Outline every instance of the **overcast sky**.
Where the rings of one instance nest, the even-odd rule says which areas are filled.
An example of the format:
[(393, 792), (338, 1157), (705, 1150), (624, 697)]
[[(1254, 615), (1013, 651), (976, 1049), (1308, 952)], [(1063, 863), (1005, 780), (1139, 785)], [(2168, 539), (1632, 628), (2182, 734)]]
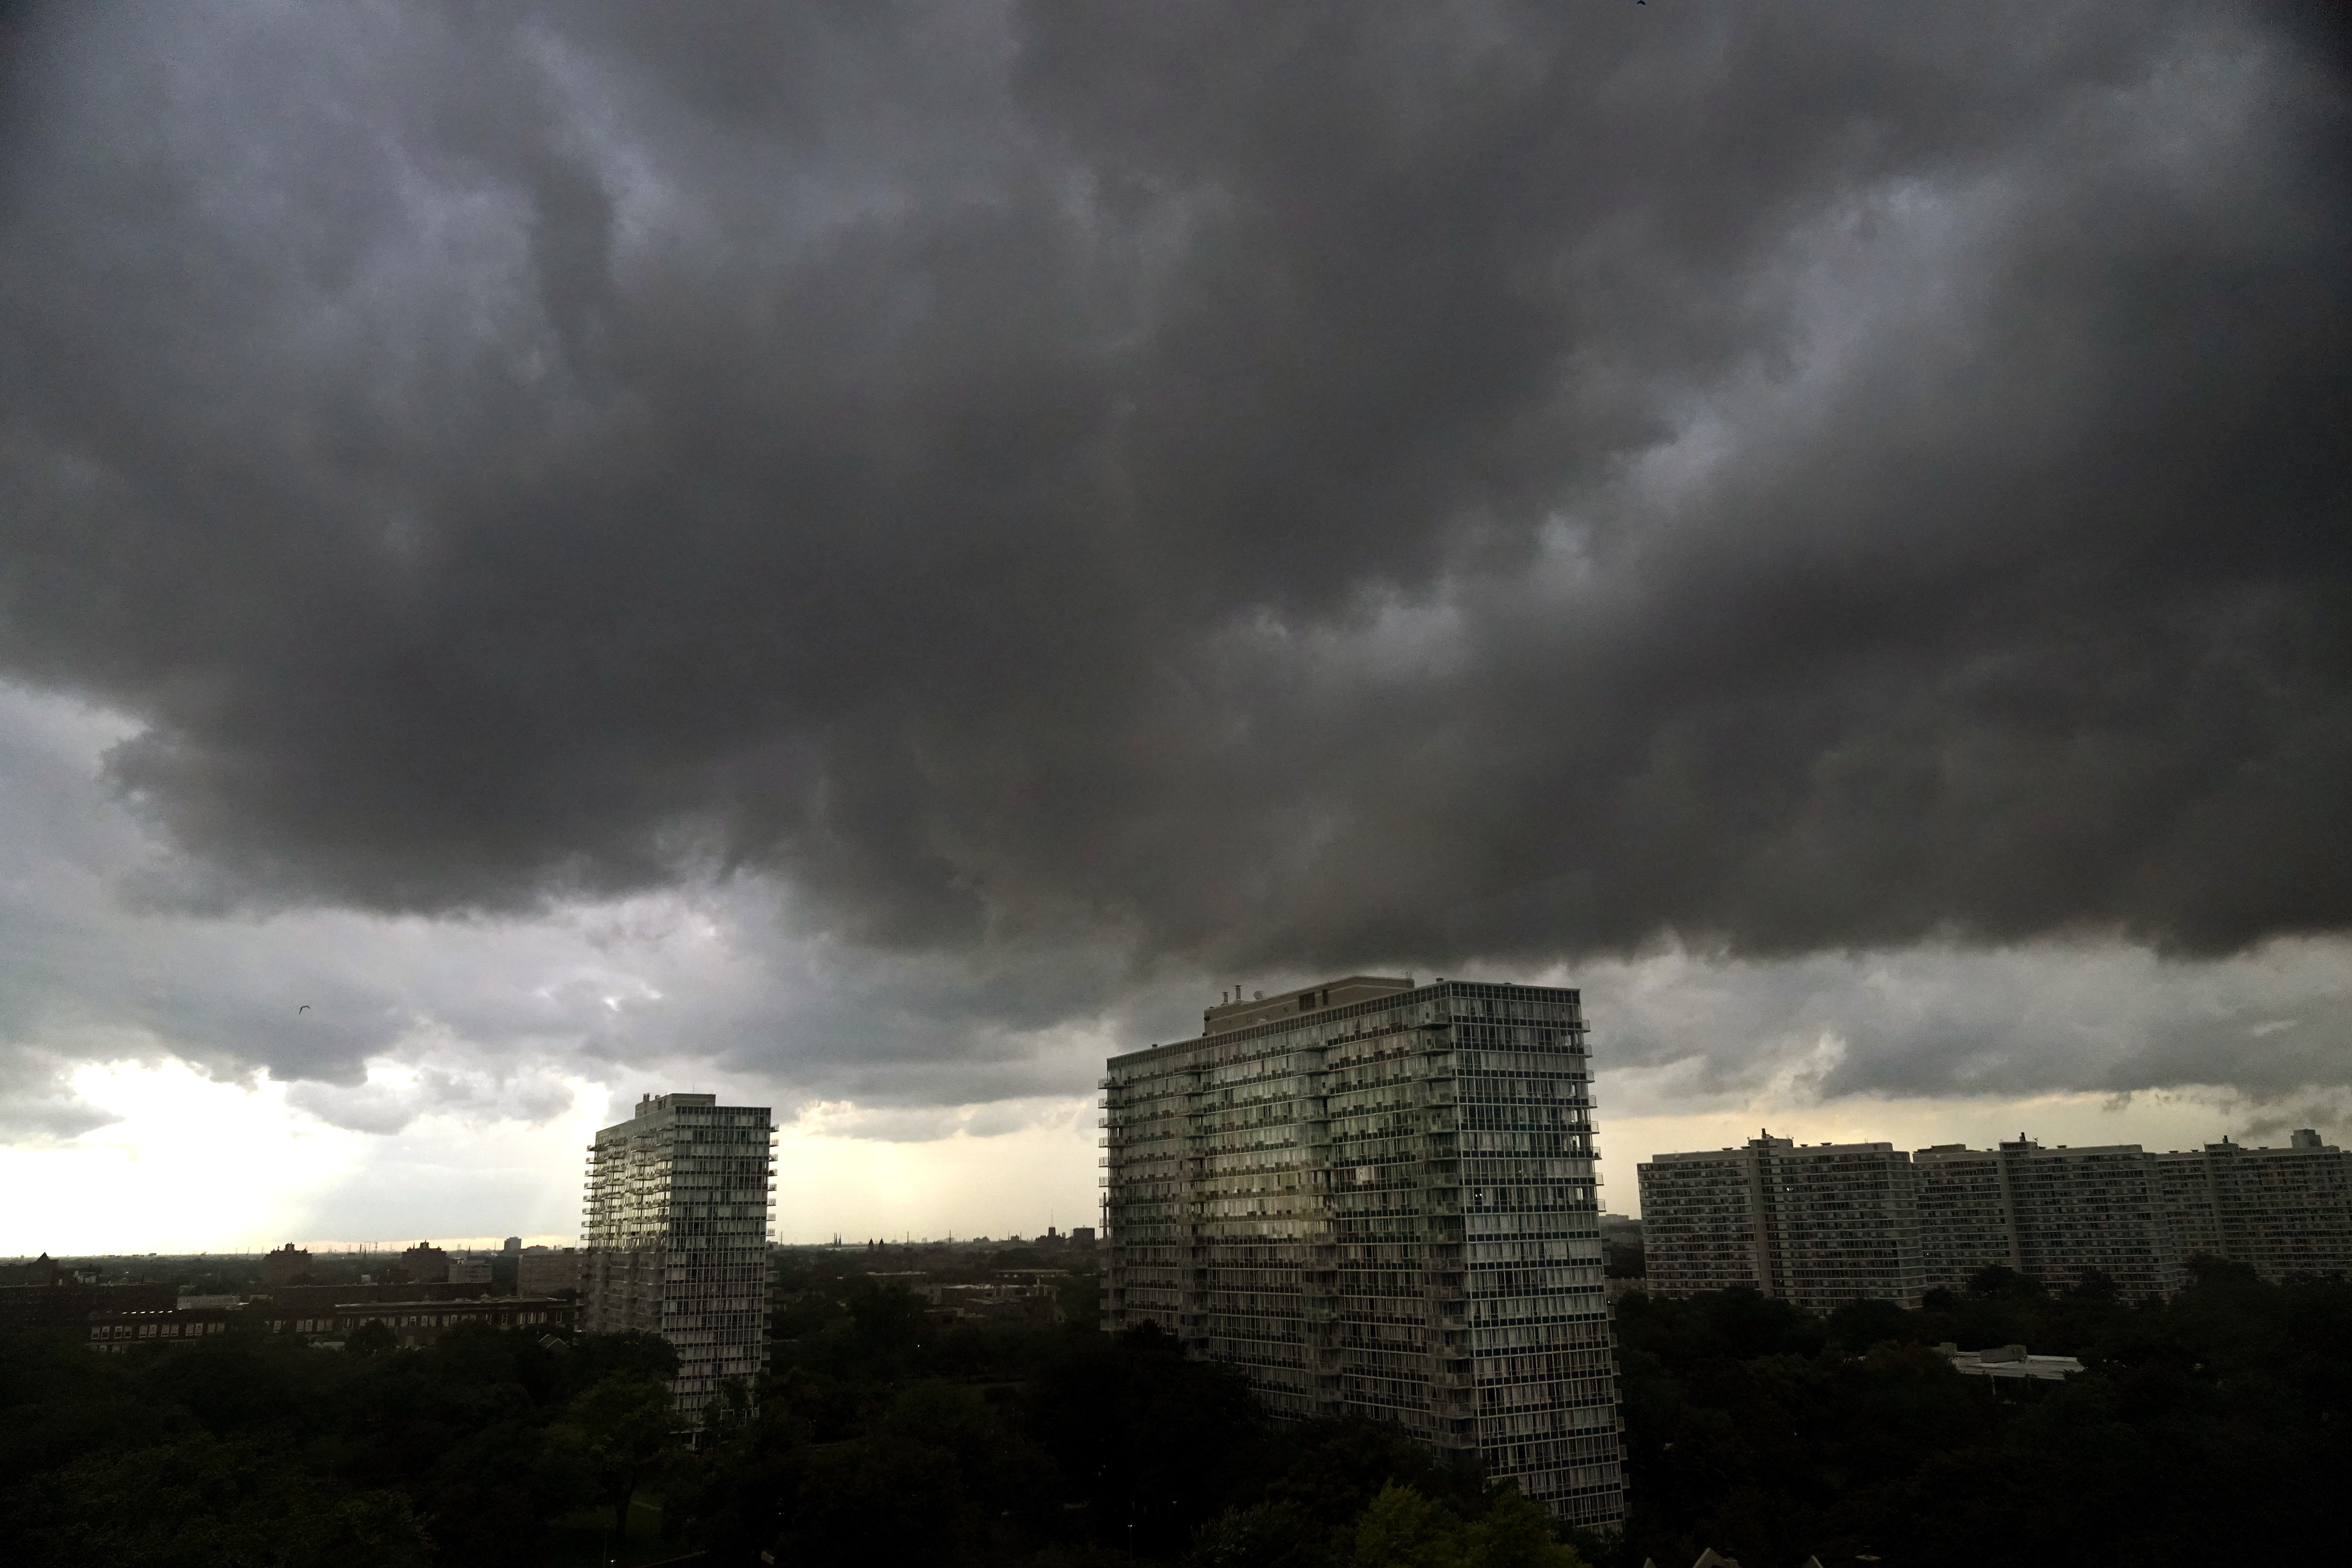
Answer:
[(580, 1144), (644, 1090), (698, 1087), (774, 1106), (786, 1127), (782, 1235), (1030, 1231), (1093, 1218), (1091, 1086), (1106, 1054), (1184, 1036), (1214, 995), (1360, 971), (1582, 984), (1594, 1029), (1612, 1204), (1630, 1206), (1635, 1159), (1751, 1134), (2179, 1144), (2352, 1124), (2352, 113), (2343, 39), (2317, 5), (1495, 4), (203, 4), (19, 5), (0, 28), (0, 1141), (3, 1251), (574, 1232)]

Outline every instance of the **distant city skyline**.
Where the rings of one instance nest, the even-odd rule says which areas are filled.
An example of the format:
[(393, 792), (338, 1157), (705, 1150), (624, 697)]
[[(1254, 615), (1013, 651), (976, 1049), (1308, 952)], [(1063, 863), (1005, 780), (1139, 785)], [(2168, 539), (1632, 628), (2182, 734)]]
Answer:
[[(184, 1089), (197, 1103), (238, 1106), (250, 1131), (230, 1160), (211, 1138), (188, 1136), (174, 1097), (140, 1107), (132, 1135), (159, 1131), (135, 1159), (100, 1132), (79, 1146), (0, 1150), (0, 1183), (28, 1183), (57, 1195), (36, 1212), (0, 1215), (0, 1254), (267, 1250), (289, 1240), (312, 1247), (437, 1242), (494, 1248), (520, 1226), (528, 1244), (577, 1245), (580, 1232), (553, 1224), (577, 1206), (577, 1148), (610, 1114), (587, 1109), (540, 1127), (454, 1127), (382, 1136), (299, 1125), (299, 1118), (267, 1116), (267, 1099), (229, 1085), (196, 1084)], [(1072, 1095), (1055, 1126), (916, 1143), (826, 1136), (788, 1124), (780, 1138), (778, 1241), (803, 1246), (849, 1238), (1024, 1234), (1095, 1223), (1093, 1096)], [(1616, 1213), (1639, 1213), (1633, 1165), (1654, 1152), (1741, 1145), (1763, 1123), (1804, 1143), (1892, 1137), (1905, 1148), (1954, 1141), (1980, 1145), (2023, 1131), (2048, 1143), (2139, 1142), (2153, 1150), (2194, 1149), (2225, 1136), (2258, 1142), (2263, 1134), (2214, 1101), (2171, 1095), (2117, 1107), (2112, 1097), (2081, 1094), (1996, 1102), (1861, 1100), (1829, 1106), (1754, 1100), (1730, 1110), (1665, 1115), (1612, 1114), (1601, 1163), (1602, 1204)], [(363, 1184), (368, 1210), (395, 1210), (366, 1230), (304, 1226), (301, 1215), (331, 1218), (341, 1194)], [(1596, 1094), (1612, 1107), (1628, 1100), (1605, 1063), (1596, 1069)], [(470, 1231), (500, 1216), (482, 1211), (487, 1175), (509, 1228)], [(301, 1174), (305, 1160), (333, 1172), (336, 1184), (323, 1192)], [(342, 1146), (331, 1162), (320, 1160), (320, 1143)], [(420, 1190), (404, 1194), (396, 1184), (414, 1173)]]

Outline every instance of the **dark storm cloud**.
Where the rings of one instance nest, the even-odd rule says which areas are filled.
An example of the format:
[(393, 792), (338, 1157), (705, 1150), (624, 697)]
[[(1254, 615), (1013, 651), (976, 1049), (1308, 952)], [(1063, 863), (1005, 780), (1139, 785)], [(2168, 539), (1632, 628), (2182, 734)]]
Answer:
[(1825, 953), (1769, 962), (1729, 962), (1685, 953), (1656, 953), (1629, 964), (1601, 963), (1577, 966), (1589, 1011), (1599, 1023), (1606, 1068), (1667, 1077), (1690, 1095), (1737, 1098), (1793, 1076), (1806, 1097), (1958, 1097), (1994, 1100), (2055, 1093), (2228, 1090), (2250, 1104), (2269, 1105), (2345, 1082), (2345, 1041), (2352, 1037), (2352, 947), (2336, 939), (2278, 942), (2229, 961), (2179, 963), (2116, 944), (1957, 952), (1933, 946), (1870, 954)]
[(1087, 928), (1152, 961), (1270, 967), (1631, 951), (1667, 931), (1745, 954), (2104, 931), (2182, 951), (2221, 952), (2352, 917), (2352, 628), (2347, 580), (2345, 83), (2292, 14), (2193, 5), (1751, 8), (1462, 5), (588, 6), (55, 9), (23, 29), (11, 61), (0, 293), (0, 668), (137, 716), (111, 775), (205, 869), (175, 901), (509, 911), (751, 868), (788, 880), (816, 923), (858, 943), (953, 952)]

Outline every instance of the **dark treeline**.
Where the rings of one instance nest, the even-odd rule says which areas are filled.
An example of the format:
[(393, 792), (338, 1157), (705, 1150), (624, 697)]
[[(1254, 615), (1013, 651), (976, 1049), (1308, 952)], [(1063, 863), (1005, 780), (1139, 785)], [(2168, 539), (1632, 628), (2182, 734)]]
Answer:
[(72, 1334), (36, 1331), (0, 1338), (0, 1500), (11, 1522), (10, 1561), (34, 1564), (403, 1568), (413, 1564), (531, 1560), (552, 1541), (554, 1521), (603, 1502), (621, 1481), (651, 1472), (669, 1436), (663, 1379), (675, 1363), (666, 1344), (635, 1337), (547, 1345), (529, 1333), (464, 1333), (427, 1351), (394, 1352), (389, 1331), (373, 1324), (342, 1350), (310, 1349), (291, 1337), (256, 1332), (100, 1355)]
[[(2266, 1286), (2237, 1266), (2200, 1262), (2195, 1285), (2167, 1304), (2127, 1304), (2103, 1280), (2055, 1295), (2005, 1269), (1987, 1269), (1965, 1294), (1934, 1292), (1921, 1312), (1866, 1302), (1822, 1320), (1743, 1290), (1675, 1302), (1633, 1296), (1620, 1305), (1633, 1510), (1616, 1563), (1684, 1568), (1707, 1545), (1751, 1568), (1801, 1563), (1811, 1553), (1832, 1568), (1866, 1553), (1906, 1568), (2114, 1562), (2148, 1568), (2249, 1561), (2329, 1561), (2342, 1554), (2339, 1491), (2352, 1456), (2352, 1285), (2329, 1281)], [(2076, 1355), (2088, 1370), (2059, 1384), (1958, 1376), (1933, 1347), (1947, 1341), (1970, 1350), (2021, 1342), (2033, 1352)]]
[[(89, 1278), (100, 1284), (157, 1283), (174, 1285), (182, 1295), (247, 1294), (269, 1289), (262, 1278), (262, 1253), (248, 1252), (218, 1254), (102, 1255), (56, 1258), (60, 1272)], [(355, 1251), (316, 1251), (311, 1256), (305, 1280), (316, 1284), (353, 1284), (364, 1278), (383, 1279), (386, 1270), (402, 1263), (399, 1247)], [(477, 1253), (492, 1263), (491, 1294), (513, 1294), (516, 1276), (515, 1259), (506, 1254)]]
[(1314, 1568), (1411, 1563), (1462, 1568), (1580, 1568), (1537, 1506), (1484, 1485), (1474, 1468), (1442, 1465), (1380, 1426), (1354, 1421), (1287, 1426), (1265, 1421), (1236, 1373), (1184, 1359), (1172, 1342), (1150, 1330), (1112, 1338), (1093, 1331), (1094, 1279), (1075, 1276), (1066, 1290), (1067, 1325), (934, 1324), (912, 1294), (874, 1280), (827, 1276), (813, 1262), (778, 1322), (780, 1351), (758, 1411), (711, 1446), (678, 1458), (664, 1496), (670, 1527), (723, 1563), (751, 1562), (764, 1549), (785, 1563), (1088, 1565), (1139, 1559), (1240, 1568)]
[[(16, 1562), (66, 1565), (558, 1563), (604, 1562), (613, 1522), (629, 1521), (623, 1563), (703, 1553), (714, 1568), (757, 1563), (1082, 1568), (1137, 1560), (1212, 1568), (1682, 1568), (1709, 1545), (1753, 1568), (1875, 1557), (1889, 1564), (2204, 1563), (2312, 1550), (2345, 1467), (2352, 1403), (2352, 1287), (2267, 1285), (2219, 1267), (2171, 1304), (2135, 1307), (2097, 1286), (2054, 1296), (1999, 1272), (1918, 1313), (1874, 1304), (1821, 1321), (1741, 1291), (1678, 1303), (1630, 1297), (1621, 1307), (1634, 1512), (1622, 1539), (1561, 1538), (1532, 1506), (1365, 1423), (1268, 1424), (1230, 1372), (1186, 1361), (1155, 1333), (1106, 1338), (1081, 1321), (938, 1324), (908, 1291), (838, 1269), (795, 1264), (760, 1403), (722, 1405), (691, 1445), (669, 1431), (659, 1384), (669, 1352), (646, 1338), (555, 1342), (486, 1331), (408, 1352), (358, 1342), (333, 1352), (251, 1334), (101, 1357), (66, 1335), (24, 1334), (0, 1343), (0, 1469)], [(1996, 1384), (1956, 1374), (1932, 1347), (1943, 1339), (2080, 1355), (2090, 1370), (2067, 1384)]]

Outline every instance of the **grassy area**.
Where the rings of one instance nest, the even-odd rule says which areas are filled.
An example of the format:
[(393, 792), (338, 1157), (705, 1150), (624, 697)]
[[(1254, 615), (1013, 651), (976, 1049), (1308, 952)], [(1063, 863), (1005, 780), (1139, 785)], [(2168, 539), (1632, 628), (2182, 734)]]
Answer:
[(656, 1502), (641, 1496), (632, 1501), (626, 1535), (617, 1542), (612, 1540), (610, 1509), (601, 1508), (576, 1512), (551, 1521), (546, 1561), (553, 1568), (638, 1568), (683, 1554), (691, 1548), (660, 1540), (661, 1510)]

